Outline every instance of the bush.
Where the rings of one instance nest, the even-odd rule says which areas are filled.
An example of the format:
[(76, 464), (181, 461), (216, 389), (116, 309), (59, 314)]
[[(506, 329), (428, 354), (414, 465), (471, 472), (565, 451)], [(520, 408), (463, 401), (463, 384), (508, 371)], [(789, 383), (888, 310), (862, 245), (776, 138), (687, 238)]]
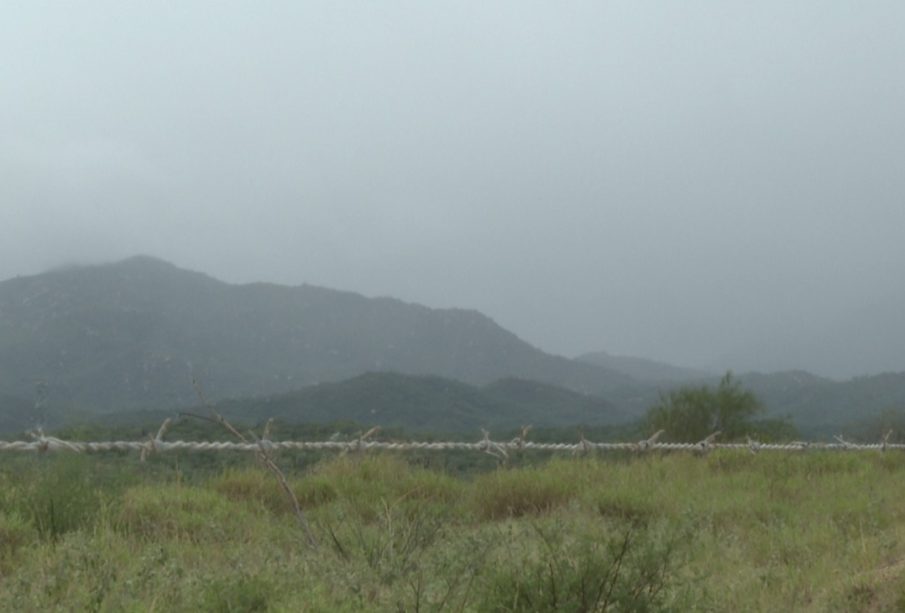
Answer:
[(483, 519), (497, 519), (542, 514), (564, 505), (577, 495), (579, 487), (576, 481), (562, 478), (557, 471), (541, 471), (526, 469), (518, 469), (508, 470), (502, 469), (475, 479), (473, 504), (478, 516)]
[(656, 517), (661, 512), (649, 492), (643, 492), (635, 490), (615, 489), (601, 491), (595, 498), (596, 508), (600, 515), (608, 518), (627, 521), (636, 524), (644, 524)]
[(630, 523), (622, 531), (608, 535), (598, 527), (571, 526), (556, 522), (545, 526), (535, 525), (540, 542), (539, 550), (524, 545), (514, 547), (507, 562), (488, 575), (479, 609), (486, 611), (566, 611), (585, 612), (610, 610), (638, 612), (663, 610), (668, 608), (683, 609), (681, 603), (690, 604), (690, 590), (679, 590), (677, 573), (681, 560), (684, 535), (667, 533), (663, 528), (644, 528)]
[(235, 579), (222, 579), (211, 582), (204, 591), (201, 608), (206, 611), (229, 613), (249, 613), (269, 610), (271, 597), (274, 590), (272, 585), (260, 578), (243, 576)]
[(15, 503), (21, 516), (31, 522), (41, 537), (50, 540), (57, 540), (64, 534), (93, 525), (101, 513), (104, 502), (104, 495), (116, 490), (123, 476), (105, 477), (109, 470), (92, 470), (86, 459), (81, 457), (40, 458), (47, 461), (33, 465), (29, 480), (19, 490)]
[(37, 536), (37, 532), (31, 524), (16, 513), (11, 514), (0, 512), (0, 560), (15, 554), (19, 548), (34, 541)]
[(124, 493), (117, 521), (118, 527), (128, 534), (153, 541), (162, 538), (176, 538), (198, 543), (207, 541), (218, 542), (224, 537), (240, 539), (248, 534), (247, 527), (252, 518), (247, 509), (230, 503), (227, 499), (213, 491), (176, 485), (166, 486), (137, 486)]
[(335, 527), (329, 524), (324, 527), (328, 538), (324, 539), (345, 562), (363, 561), (367, 567), (376, 573), (382, 583), (388, 583), (416, 569), (420, 559), (428, 549), (444, 536), (444, 532), (449, 523), (448, 515), (438, 511), (438, 507), (421, 505), (400, 504), (386, 507), (373, 525), (362, 525), (353, 519)]
[[(293, 509), (287, 495), (273, 476), (264, 470), (245, 469), (228, 471), (211, 481), (212, 489), (232, 501), (249, 503), (255, 506), (262, 507), (277, 515), (292, 513)], [(328, 481), (315, 477), (290, 482), (290, 486), (300, 504), (304, 508), (317, 506), (333, 501), (337, 496), (336, 490)]]
[[(725, 440), (737, 439), (756, 432), (757, 428), (751, 422), (752, 418), (763, 411), (761, 403), (753, 393), (742, 389), (740, 384), (730, 372), (724, 376), (715, 390), (705, 385), (697, 387), (684, 387), (662, 396), (658, 404), (650, 408), (645, 419), (646, 427), (651, 432), (665, 430), (664, 440), (683, 442), (699, 442), (718, 430)], [(768, 433), (777, 431), (776, 423), (762, 423), (762, 430)]]
[(433, 503), (442, 504), (454, 509), (462, 497), (463, 486), (459, 481), (447, 475), (429, 470), (412, 467), (397, 457), (386, 455), (374, 455), (364, 457), (348, 456), (337, 458), (318, 465), (312, 473), (300, 481), (297, 489), (300, 501), (315, 501), (324, 499), (341, 501), (361, 518), (367, 521), (379, 520), (386, 506), (393, 506), (406, 501), (414, 504)]

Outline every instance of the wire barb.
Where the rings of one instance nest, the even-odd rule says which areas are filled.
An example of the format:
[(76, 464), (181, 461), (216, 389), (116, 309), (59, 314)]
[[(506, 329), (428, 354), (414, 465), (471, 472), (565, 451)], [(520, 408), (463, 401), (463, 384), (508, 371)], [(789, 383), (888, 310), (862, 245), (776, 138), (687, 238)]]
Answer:
[(140, 461), (145, 462), (148, 456), (158, 450), (160, 445), (163, 441), (163, 437), (169, 428), (171, 423), (171, 418), (166, 418), (160, 427), (155, 437), (149, 439), (145, 447), (142, 448), (140, 455)]
[(711, 434), (701, 441), (696, 444), (697, 449), (701, 453), (705, 453), (709, 451), (714, 446), (713, 444), (714, 440), (722, 433), (720, 431), (716, 431)]
[(755, 440), (748, 436), (747, 441), (748, 448), (751, 453), (756, 455), (762, 445), (763, 444)]
[(483, 438), (479, 445), (479, 448), (486, 453), (497, 458), (502, 462), (508, 461), (508, 455), (503, 445), (502, 445), (491, 440), (489, 431), (482, 428)]
[(522, 426), (519, 434), (514, 438), (510, 441), (509, 445), (513, 447), (518, 450), (522, 450), (527, 442), (527, 438), (528, 432), (532, 429), (531, 425)]
[(883, 437), (881, 444), (881, 451), (886, 451), (889, 444), (889, 440), (893, 433), (893, 429), (889, 429)]
[(842, 449), (848, 450), (853, 448), (853, 444), (845, 440), (842, 435), (835, 435), (834, 437), (839, 443), (842, 447)]
[(659, 438), (665, 433), (665, 429), (661, 429), (653, 434), (652, 436), (647, 439), (639, 441), (636, 445), (637, 450), (641, 451), (645, 451), (651, 449), (655, 447)]

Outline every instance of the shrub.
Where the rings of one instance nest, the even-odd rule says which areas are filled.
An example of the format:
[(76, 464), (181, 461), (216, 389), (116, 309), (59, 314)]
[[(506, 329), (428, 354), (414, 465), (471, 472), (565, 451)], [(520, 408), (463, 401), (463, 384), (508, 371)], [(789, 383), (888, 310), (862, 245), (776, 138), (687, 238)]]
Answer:
[[(742, 389), (740, 383), (728, 372), (715, 390), (705, 385), (697, 387), (686, 386), (662, 396), (659, 403), (650, 408), (645, 419), (647, 429), (651, 431), (665, 430), (664, 440), (687, 442), (697, 442), (720, 430), (724, 439), (736, 439), (755, 432), (756, 428), (751, 422), (752, 418), (763, 411), (763, 407), (758, 399), (752, 392)], [(766, 432), (777, 429), (775, 425), (763, 426)]]
[(16, 553), (19, 548), (35, 540), (37, 533), (34, 527), (26, 520), (16, 513), (8, 513), (0, 512), (0, 559), (6, 558)]
[(596, 496), (594, 501), (597, 510), (602, 517), (626, 521), (637, 524), (646, 523), (654, 518), (662, 511), (652, 499), (649, 493), (637, 490), (615, 489), (601, 490)]
[(271, 595), (274, 591), (272, 586), (263, 578), (243, 576), (242, 577), (216, 580), (208, 584), (204, 591), (201, 604), (201, 608), (206, 611), (229, 613), (250, 613), (260, 611), (267, 611), (270, 607)]
[(377, 521), (387, 505), (395, 506), (403, 502), (409, 502), (413, 504), (432, 503), (442, 504), (452, 508), (462, 499), (463, 484), (448, 475), (425, 469), (412, 467), (399, 458), (387, 455), (375, 455), (365, 457), (347, 456), (334, 459), (317, 466), (313, 472), (300, 481), (298, 488), (300, 500), (316, 501), (322, 499), (343, 501), (346, 507), (366, 521)]
[[(231, 501), (248, 503), (262, 507), (275, 514), (280, 515), (292, 512), (292, 507), (286, 494), (271, 474), (260, 470), (246, 469), (228, 471), (213, 480), (210, 485), (212, 489)], [(311, 507), (330, 502), (336, 498), (337, 493), (330, 483), (318, 478), (306, 478), (291, 482), (290, 486), (302, 507)]]
[(32, 523), (40, 536), (45, 539), (56, 540), (66, 533), (92, 525), (99, 515), (103, 506), (102, 487), (113, 489), (101, 476), (90, 469), (82, 457), (53, 458), (35, 469), (30, 481), (19, 492), (17, 503), (21, 515)]
[(474, 493), (473, 503), (478, 516), (485, 519), (499, 519), (529, 515), (543, 514), (564, 505), (577, 494), (578, 486), (575, 481), (564, 479), (554, 472), (541, 472), (534, 470), (501, 470), (477, 478), (473, 487)]
[(240, 539), (249, 533), (248, 524), (254, 519), (245, 508), (231, 504), (224, 497), (213, 491), (177, 485), (139, 486), (126, 491), (123, 496), (117, 522), (118, 527), (128, 534), (151, 540), (163, 538), (178, 538), (200, 543), (207, 541), (218, 541), (225, 536)]
[(596, 527), (589, 528), (555, 522), (544, 526), (535, 525), (539, 546), (516, 545), (508, 552), (507, 563), (499, 565), (486, 578), (479, 609), (486, 611), (570, 611), (583, 612), (613, 610), (638, 612), (663, 610), (669, 608), (682, 609), (680, 601), (690, 598), (690, 590), (679, 590), (678, 570), (683, 553), (680, 546), (686, 538), (680, 533), (669, 534), (664, 528), (643, 528), (637, 525), (630, 525), (620, 532), (608, 535)]
[(447, 517), (436, 506), (401, 504), (393, 506), (385, 506), (374, 525), (363, 525), (355, 520), (345, 521), (337, 527), (326, 525), (327, 540), (345, 562), (363, 561), (379, 577), (381, 582), (387, 583), (414, 570), (424, 552), (442, 537), (448, 524)]

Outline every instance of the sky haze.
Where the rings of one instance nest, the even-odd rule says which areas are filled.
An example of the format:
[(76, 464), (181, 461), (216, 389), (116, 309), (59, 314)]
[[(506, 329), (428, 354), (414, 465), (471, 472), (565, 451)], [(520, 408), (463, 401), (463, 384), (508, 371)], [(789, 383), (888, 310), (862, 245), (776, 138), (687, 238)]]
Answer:
[[(569, 355), (595, 350), (657, 358), (695, 367), (767, 370), (799, 366), (840, 377), (871, 369), (905, 370), (905, 352), (828, 361), (816, 340), (864, 319), (895, 322), (905, 298), (901, 275), (905, 267), (905, 36), (905, 5), (900, 2), (519, 2), (362, 2), (16, 3), (5, 6), (0, 37), (0, 280), (70, 263), (109, 261), (144, 252), (231, 281), (304, 282), (427, 304), (476, 308), (542, 349)], [(883, 335), (888, 324), (864, 333)]]

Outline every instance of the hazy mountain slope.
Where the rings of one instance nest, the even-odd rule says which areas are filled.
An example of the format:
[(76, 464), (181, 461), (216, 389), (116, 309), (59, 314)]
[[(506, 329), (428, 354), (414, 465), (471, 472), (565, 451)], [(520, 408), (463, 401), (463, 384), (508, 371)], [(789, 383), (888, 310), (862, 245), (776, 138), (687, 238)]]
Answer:
[(295, 392), (254, 399), (236, 399), (218, 403), (218, 409), (225, 414), (247, 422), (273, 417), (290, 422), (322, 422), (348, 420), (364, 424), (376, 424), (390, 426), (405, 426), (417, 429), (455, 430), (488, 421), (502, 410), (502, 405), (482, 396), (477, 388), (461, 382), (434, 376), (411, 376), (388, 373), (368, 373), (342, 382), (324, 383), (307, 387)]
[[(823, 436), (840, 432), (840, 427), (873, 418), (888, 409), (897, 409), (905, 411), (905, 373), (889, 373), (840, 381), (824, 378), (805, 371), (794, 370), (770, 373), (749, 372), (737, 376), (743, 387), (755, 393), (771, 417), (789, 417), (804, 434), (819, 434)], [(699, 383), (714, 386), (719, 384), (719, 378), (715, 377)]]
[(713, 374), (705, 372), (677, 366), (653, 360), (628, 356), (617, 356), (601, 351), (588, 353), (578, 356), (575, 360), (592, 364), (627, 375), (640, 382), (654, 383), (691, 381), (705, 379)]
[(363, 424), (404, 427), (412, 430), (455, 431), (476, 431), (480, 428), (512, 428), (529, 424), (540, 426), (555, 425), (603, 425), (625, 421), (625, 416), (603, 400), (560, 388), (528, 381), (506, 380), (482, 388), (435, 376), (416, 376), (393, 373), (369, 373), (344, 381), (310, 386), (294, 392), (261, 398), (228, 400), (217, 404), (217, 409), (224, 414), (247, 423), (274, 417), (289, 422), (326, 422), (348, 420)]
[(93, 418), (88, 413), (68, 410), (58, 407), (35, 407), (34, 402), (17, 397), (4, 394), (0, 394), (0, 436), (7, 437), (21, 434), (39, 427), (47, 431), (60, 427), (74, 421), (82, 421)]
[(0, 391), (28, 398), (38, 380), (47, 386), (49, 402), (107, 410), (191, 405), (196, 401), (190, 378), (196, 372), (211, 398), (274, 394), (320, 382), (340, 380), (378, 369), (414, 374), (433, 374), (482, 385), (509, 376), (533, 379), (583, 391), (592, 391), (633, 384), (630, 378), (593, 365), (543, 353), (477, 312), (457, 309), (436, 310), (387, 298), (370, 299), (351, 293), (309, 286), (289, 287), (266, 284), (232, 285), (144, 256), (114, 264), (69, 269), (0, 282)]
[(805, 430), (813, 426), (833, 426), (847, 424), (877, 415), (884, 410), (892, 408), (905, 409), (905, 373), (889, 373), (866, 377), (860, 377), (845, 381), (835, 381), (818, 377), (801, 371), (768, 374), (748, 373), (739, 377), (745, 387), (754, 391), (773, 415), (789, 415), (797, 425)]
[(553, 426), (583, 424), (594, 425), (608, 424), (626, 421), (636, 416), (598, 396), (580, 393), (537, 381), (514, 378), (505, 378), (492, 383), (482, 388), (482, 392), (489, 397), (509, 404), (514, 415), (521, 419), (521, 425)]

